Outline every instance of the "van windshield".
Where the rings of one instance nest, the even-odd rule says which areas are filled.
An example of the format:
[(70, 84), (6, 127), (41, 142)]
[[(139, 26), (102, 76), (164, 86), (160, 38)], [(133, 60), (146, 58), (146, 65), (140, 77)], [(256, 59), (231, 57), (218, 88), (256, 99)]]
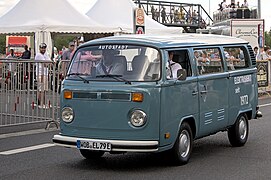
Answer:
[(160, 52), (156, 49), (150, 47), (131, 45), (102, 45), (86, 47), (78, 49), (75, 54), (71, 62), (68, 72), (68, 79), (74, 79), (79, 80), (83, 78), (78, 78), (78, 74), (85, 79), (89, 80), (104, 81), (109, 81), (124, 80), (128, 82), (135, 81), (156, 81), (160, 79), (161, 69)]

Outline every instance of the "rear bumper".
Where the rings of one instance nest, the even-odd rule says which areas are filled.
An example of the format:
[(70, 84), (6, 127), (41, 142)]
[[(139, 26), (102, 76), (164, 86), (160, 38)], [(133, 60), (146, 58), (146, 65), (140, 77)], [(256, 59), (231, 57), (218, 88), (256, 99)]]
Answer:
[(77, 140), (91, 141), (100, 142), (106, 142), (111, 143), (112, 149), (111, 147), (111, 151), (120, 152), (154, 152), (158, 151), (158, 141), (130, 141), (114, 140), (94, 139), (81, 138), (73, 137), (58, 135), (54, 135), (53, 139), (52, 139), (55, 144), (61, 146), (68, 147), (77, 148)]

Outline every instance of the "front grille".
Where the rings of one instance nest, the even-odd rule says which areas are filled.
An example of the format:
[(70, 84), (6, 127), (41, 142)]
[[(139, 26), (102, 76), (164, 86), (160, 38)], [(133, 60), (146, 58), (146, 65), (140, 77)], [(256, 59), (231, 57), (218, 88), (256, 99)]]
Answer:
[(79, 99), (96, 100), (115, 100), (130, 101), (131, 99), (131, 93), (127, 93), (111, 92), (73, 92), (73, 98), (75, 99)]

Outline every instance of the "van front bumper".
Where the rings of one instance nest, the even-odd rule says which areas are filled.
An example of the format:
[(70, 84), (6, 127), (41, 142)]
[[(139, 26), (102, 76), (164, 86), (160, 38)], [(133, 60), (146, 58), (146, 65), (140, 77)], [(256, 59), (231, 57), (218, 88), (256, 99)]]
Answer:
[(82, 138), (72, 137), (60, 135), (54, 135), (53, 139), (52, 139), (55, 144), (61, 146), (68, 147), (77, 148), (77, 140), (87, 141), (100, 142), (106, 142), (111, 143), (111, 151), (118, 152), (153, 152), (158, 151), (158, 141), (134, 141), (114, 140), (94, 139)]

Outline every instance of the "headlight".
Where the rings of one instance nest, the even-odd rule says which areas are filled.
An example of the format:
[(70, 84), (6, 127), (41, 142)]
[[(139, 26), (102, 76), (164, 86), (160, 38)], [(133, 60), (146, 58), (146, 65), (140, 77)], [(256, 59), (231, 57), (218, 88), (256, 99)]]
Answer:
[(74, 117), (73, 109), (69, 107), (64, 107), (62, 110), (62, 120), (67, 123), (73, 122), (72, 121)]
[(131, 124), (136, 127), (140, 127), (144, 125), (145, 124), (147, 120), (147, 116), (146, 113), (141, 110), (135, 110), (131, 113), (130, 120)]

